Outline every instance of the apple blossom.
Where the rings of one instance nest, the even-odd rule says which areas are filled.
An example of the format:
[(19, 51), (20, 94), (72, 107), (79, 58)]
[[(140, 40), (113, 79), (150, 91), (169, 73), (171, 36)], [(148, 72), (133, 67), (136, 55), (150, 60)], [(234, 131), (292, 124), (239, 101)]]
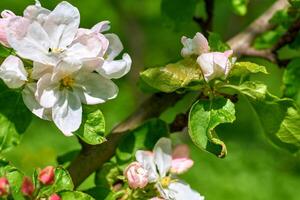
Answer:
[(197, 56), (203, 54), (201, 53), (205, 53), (209, 52), (210, 48), (207, 39), (201, 33), (197, 32), (195, 36), (191, 39), (184, 36), (181, 39), (181, 41), (184, 47), (183, 48), (181, 52), (181, 54), (183, 57), (187, 57), (192, 55), (196, 55)]
[(55, 176), (55, 168), (53, 166), (49, 166), (47, 167), (46, 167), (40, 171), (38, 176), (38, 180), (45, 185), (49, 185), (53, 184)]
[(8, 10), (5, 10), (1, 12), (1, 17), (3, 18), (0, 18), (0, 43), (5, 46), (7, 47), (11, 47), (10, 46), (8, 43), (7, 39), (7, 35), (6, 31), (8, 22), (10, 19), (10, 18), (15, 17), (15, 15), (12, 11)]
[(21, 188), (21, 191), (24, 196), (32, 196), (33, 193), (35, 189), (33, 184), (31, 180), (29, 179), (31, 178), (25, 177), (24, 177)]
[(9, 186), (10, 186), (7, 178), (3, 177), (1, 177), (0, 180), (0, 197), (1, 197), (5, 196), (9, 194)]
[(134, 189), (140, 188), (144, 188), (148, 183), (148, 179), (147, 172), (141, 165), (141, 164), (137, 162), (133, 162), (128, 166), (127, 167), (124, 172), (124, 175), (128, 181), (129, 186)]
[(57, 194), (52, 194), (49, 198), (49, 200), (61, 200), (61, 197)]
[(169, 199), (180, 200), (184, 199), (195, 200), (202, 200), (205, 198), (195, 191), (191, 189), (189, 185), (179, 180), (171, 174), (172, 160), (172, 155), (171, 140), (167, 138), (161, 138), (156, 144), (152, 152), (146, 151), (142, 151), (140, 150), (136, 152), (136, 159), (142, 166), (142, 167), (148, 171), (148, 180), (150, 183), (154, 183), (160, 194), (160, 197), (164, 199)]
[(194, 163), (193, 160), (189, 159), (189, 150), (187, 145), (177, 145), (172, 154), (172, 163), (170, 171), (175, 174), (179, 174), (183, 173), (193, 166)]

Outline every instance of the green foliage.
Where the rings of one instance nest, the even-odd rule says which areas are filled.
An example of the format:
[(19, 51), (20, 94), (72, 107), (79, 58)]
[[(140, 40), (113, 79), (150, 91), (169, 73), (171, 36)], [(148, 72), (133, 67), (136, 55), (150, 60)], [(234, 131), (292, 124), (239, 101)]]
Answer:
[(238, 15), (243, 16), (247, 13), (247, 6), (249, 2), (249, 0), (231, 0), (232, 7), (234, 12)]
[(197, 0), (184, 0), (186, 1), (178, 0), (162, 0), (161, 3), (161, 10), (162, 14), (167, 21), (167, 22), (171, 22), (175, 27), (179, 27), (192, 20), (195, 13), (196, 5), (199, 1)]
[(7, 150), (19, 144), (20, 140), (20, 134), (24, 133), (27, 128), (31, 122), (32, 116), (31, 112), (27, 109), (23, 102), (21, 92), (12, 90), (5, 86), (1, 80), (0, 85), (0, 152)]
[(23, 175), (19, 170), (12, 166), (6, 161), (2, 159), (0, 161), (0, 177), (5, 177), (7, 178), (10, 185), (10, 189), (13, 199), (20, 200), (25, 200), (21, 193), (21, 188), (23, 179)]
[(83, 116), (83, 121), (78, 131), (74, 133), (78, 136), (85, 142), (92, 145), (100, 144), (106, 141), (105, 136), (105, 120), (103, 115), (100, 109), (99, 109), (95, 106), (86, 106), (84, 107)]
[(94, 200), (94, 198), (89, 195), (82, 192), (76, 191), (66, 191), (59, 193), (59, 194), (63, 200), (76, 200), (74, 199), (79, 200)]
[(133, 131), (125, 137), (121, 144), (118, 146), (116, 155), (119, 162), (119, 164), (131, 162), (134, 158), (136, 150), (146, 149), (150, 150), (152, 149), (159, 138), (167, 136), (169, 132), (167, 124), (163, 121), (158, 119), (153, 119), (146, 122), (141, 126)]
[(229, 77), (236, 76), (245, 76), (251, 73), (262, 73), (267, 74), (267, 71), (265, 67), (257, 64), (256, 63), (248, 62), (236, 62), (232, 68), (231, 73), (230, 71)]
[(200, 148), (216, 155), (221, 158), (225, 157), (227, 153), (226, 147), (223, 141), (218, 138), (214, 129), (221, 123), (232, 123), (235, 119), (235, 109), (234, 105), (231, 101), (224, 98), (218, 98), (211, 100), (200, 100), (195, 103), (192, 107), (189, 114), (189, 122), (188, 127), (190, 136), (193, 142)]
[(216, 33), (210, 32), (209, 35), (208, 39), (211, 52), (212, 51), (216, 51), (223, 52), (230, 49), (229, 45), (223, 42), (220, 35)]
[(177, 62), (178, 63), (167, 64), (166, 66), (160, 67), (150, 68), (141, 73), (141, 77), (143, 81), (152, 87), (160, 91), (170, 93), (168, 92), (173, 92), (180, 89), (188, 88), (189, 86), (194, 87), (197, 85), (200, 87), (204, 83), (201, 71), (199, 66), (194, 59), (190, 58), (185, 59)]
[(285, 71), (284, 72), (283, 78), (284, 90), (284, 96), (287, 97), (292, 98), (296, 101), (299, 106), (300, 104), (300, 78), (299, 80), (300, 74), (300, 58), (298, 58), (293, 60), (288, 64), (288, 65)]
[(246, 82), (242, 85), (238, 86), (229, 86), (247, 97), (254, 109), (260, 122), (262, 128), (265, 133), (273, 142), (279, 146), (287, 149), (293, 152), (297, 152), (299, 150), (300, 134), (300, 123), (299, 111), (295, 105), (294, 101), (290, 99), (286, 98), (279, 98), (269, 93), (264, 85), (260, 83), (250, 82)]
[(108, 189), (111, 189), (118, 178), (119, 175), (121, 175), (121, 171), (120, 170), (116, 164), (112, 162), (106, 162), (101, 169), (96, 172), (95, 181), (96, 186)]

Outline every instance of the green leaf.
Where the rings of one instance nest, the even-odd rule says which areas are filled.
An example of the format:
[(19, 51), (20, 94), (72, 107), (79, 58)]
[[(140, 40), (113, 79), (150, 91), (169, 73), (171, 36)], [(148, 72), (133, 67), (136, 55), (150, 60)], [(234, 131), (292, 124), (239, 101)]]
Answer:
[(111, 162), (106, 162), (101, 168), (101, 169), (96, 172), (95, 181), (96, 186), (97, 186), (108, 189), (112, 188), (112, 187), (118, 178), (118, 176), (122, 174), (122, 172), (121, 172), (116, 164)]
[[(61, 167), (57, 167), (55, 170), (55, 174), (54, 183), (50, 185), (46, 185), (41, 188), (39, 192), (39, 195), (42, 196), (48, 196), (54, 193), (57, 193), (61, 191), (69, 190), (73, 190), (74, 188), (74, 186), (70, 175), (68, 171), (65, 169)], [(38, 180), (38, 173), (37, 170), (34, 174), (33, 178), (35, 185), (36, 189), (37, 188), (42, 185), (41, 184)]]
[(24, 104), (21, 93), (17, 91), (12, 90), (5, 86), (1, 80), (0, 82), (0, 151), (8, 150), (13, 147), (19, 144), (20, 134), (24, 133), (31, 121), (32, 117), (31, 113)]
[(191, 84), (195, 84), (196, 81), (200, 85), (204, 83), (201, 71), (199, 66), (192, 58), (188, 58), (175, 63), (169, 64), (165, 66), (161, 67), (150, 68), (141, 73), (142, 80), (150, 86), (160, 91), (165, 92), (173, 92), (183, 88), (187, 88)]
[(63, 191), (65, 192), (60, 192), (59, 195), (62, 199), (63, 200), (94, 200), (94, 198), (89, 195), (82, 192), (76, 191)]
[(297, 152), (300, 147), (300, 118), (299, 111), (295, 105), (294, 101), (290, 99), (286, 98), (281, 99), (275, 96), (268, 93), (266, 86), (264, 84), (252, 82), (245, 82), (244, 84), (237, 86), (228, 85), (224, 85), (224, 88), (230, 88), (235, 90), (246, 96), (253, 107), (257, 115), (260, 122), (262, 128), (264, 132), (272, 142), (279, 146), (287, 149), (293, 152)]
[(163, 121), (158, 119), (153, 119), (144, 123), (143, 125), (138, 128), (134, 130), (123, 139), (121, 144), (118, 147), (116, 152), (117, 158), (120, 163), (126, 163), (132, 161), (133, 158), (134, 160), (135, 153), (137, 150), (146, 149), (148, 150), (153, 148), (158, 139), (165, 136), (168, 136), (169, 132), (167, 124)]
[(109, 200), (113, 200), (116, 198), (113, 198), (113, 192), (110, 190), (106, 188), (100, 187), (96, 186), (98, 187), (94, 187), (89, 189), (85, 191), (84, 192), (90, 195), (94, 198), (97, 199)]
[(248, 62), (236, 62), (233, 67), (229, 75), (229, 77), (238, 76), (243, 76), (247, 75), (251, 73), (261, 73), (266, 74), (268, 73), (265, 67), (257, 64), (256, 63)]
[(254, 42), (254, 48), (259, 49), (265, 49), (272, 48), (281, 36), (285, 33), (286, 33), (287, 29), (282, 26), (279, 26), (272, 30), (265, 32), (256, 38)]
[(83, 121), (78, 131), (75, 132), (76, 135), (80, 137), (83, 141), (89, 144), (94, 145), (100, 144), (106, 141), (105, 136), (105, 120), (103, 115), (100, 109), (99, 110), (97, 106), (86, 106), (84, 107), (83, 116)]
[(247, 12), (247, 6), (249, 2), (249, 0), (231, 0), (232, 8), (233, 6), (233, 11), (237, 14), (241, 16), (244, 16)]
[(285, 71), (283, 76), (284, 92), (284, 96), (287, 97), (292, 98), (296, 101), (299, 106), (300, 104), (300, 78), (299, 80), (300, 74), (300, 58), (296, 58), (298, 59), (293, 59), (288, 65)]
[(221, 158), (225, 157), (227, 153), (226, 147), (223, 141), (218, 138), (214, 129), (220, 124), (225, 123), (232, 123), (235, 119), (235, 109), (234, 105), (231, 101), (224, 98), (217, 98), (219, 99), (207, 100), (200, 100), (195, 103), (192, 107), (189, 114), (189, 122), (188, 127), (190, 136), (193, 142), (200, 148), (216, 155)]
[(162, 0), (161, 3), (161, 11), (162, 15), (166, 21), (172, 23), (175, 27), (179, 27), (189, 22), (192, 20), (195, 13), (196, 7), (197, 2), (198, 4), (198, 0), (183, 0), (185, 1), (179, 0)]
[(216, 33), (210, 32), (209, 35), (208, 39), (211, 52), (212, 51), (216, 51), (223, 52), (230, 49), (229, 45), (222, 41), (222, 40), (220, 35)]

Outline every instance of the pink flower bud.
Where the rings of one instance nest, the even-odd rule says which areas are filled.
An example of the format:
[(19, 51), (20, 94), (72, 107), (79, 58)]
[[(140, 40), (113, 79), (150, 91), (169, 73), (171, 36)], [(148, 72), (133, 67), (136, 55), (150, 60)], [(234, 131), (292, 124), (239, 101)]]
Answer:
[(9, 18), (15, 17), (15, 14), (12, 12), (8, 10), (3, 10), (1, 14), (2, 18), (0, 18), (0, 43), (5, 46), (7, 47), (11, 47), (10, 46), (8, 43), (7, 38), (6, 29), (8, 22), (11, 19)]
[(61, 200), (61, 197), (58, 195), (54, 193), (55, 194), (52, 194), (49, 198), (49, 200)]
[(32, 182), (28, 177), (24, 177), (21, 189), (21, 193), (22, 191), (23, 195), (28, 196), (32, 196), (33, 193), (35, 188), (34, 187), (34, 186)]
[(8, 178), (2, 177), (0, 179), (0, 197), (5, 196), (9, 193), (9, 183), (7, 179)]
[(53, 166), (49, 166), (41, 170), (38, 176), (38, 180), (45, 185), (49, 185), (53, 184), (55, 175), (54, 170), (55, 172), (55, 168)]
[(193, 160), (189, 159), (189, 148), (187, 145), (183, 144), (181, 145), (177, 145), (172, 154), (172, 163), (170, 171), (175, 174), (180, 174), (185, 172), (190, 168), (193, 166)]
[(129, 186), (134, 189), (139, 188), (144, 188), (148, 183), (148, 172), (142, 167), (140, 163), (136, 162), (133, 162), (125, 169), (124, 176), (127, 178)]

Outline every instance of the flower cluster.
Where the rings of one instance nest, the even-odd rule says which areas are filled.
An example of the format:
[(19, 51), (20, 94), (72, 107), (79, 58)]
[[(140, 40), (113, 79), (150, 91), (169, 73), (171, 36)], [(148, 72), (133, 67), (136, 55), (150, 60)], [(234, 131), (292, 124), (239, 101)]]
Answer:
[[(42, 186), (45, 186), (54, 184), (55, 180), (55, 168), (52, 166), (48, 166), (40, 171), (38, 175), (38, 179)], [(22, 183), (21, 188), (21, 192), (23, 196), (31, 198), (34, 194), (36, 190), (36, 189), (32, 181), (29, 177), (24, 177)], [(0, 180), (0, 198), (3, 197), (7, 197), (10, 193), (10, 185), (7, 178), (5, 177), (1, 177)], [(55, 193), (50, 195), (48, 199), (51, 200), (61, 200), (61, 197), (57, 194)]]
[(205, 198), (195, 191), (191, 189), (189, 185), (182, 181), (175, 176), (188, 170), (193, 165), (193, 161), (189, 157), (189, 151), (187, 145), (181, 145), (175, 148), (172, 154), (171, 140), (167, 138), (161, 138), (156, 144), (153, 150), (153, 152), (149, 151), (144, 151), (140, 150), (136, 152), (136, 158), (137, 162), (134, 162), (129, 165), (124, 172), (124, 176), (126, 177), (129, 187), (133, 189), (141, 188), (145, 188), (150, 183), (155, 185), (155, 187), (159, 194), (160, 195), (151, 199), (163, 199), (170, 200), (168, 199), (180, 200), (184, 199), (195, 200), (202, 200)]
[(16, 16), (13, 12), (5, 10), (1, 13), (0, 24), (0, 43), (7, 47), (14, 49), (15, 55), (11, 55), (5, 59), (0, 68), (0, 77), (6, 84), (11, 89), (21, 88), (23, 100), (26, 105), (34, 114), (43, 119), (49, 120), (53, 120), (56, 125), (65, 135), (69, 136), (80, 127), (82, 120), (82, 104), (93, 105), (103, 103), (116, 97), (118, 93), (118, 88), (110, 79), (117, 79), (125, 75), (130, 70), (131, 64), (131, 59), (129, 55), (125, 53), (119, 61), (114, 59), (123, 51), (123, 46), (118, 36), (114, 34), (103, 34), (110, 29), (109, 21), (102, 21), (90, 29), (79, 28), (80, 16), (78, 9), (67, 2), (62, 2), (55, 7), (53, 11), (47, 9), (42, 7), (38, 0), (36, 4), (28, 6), (25, 10), (23, 16)]
[(184, 46), (180, 54), (184, 57), (197, 56), (197, 62), (199, 65), (203, 74), (205, 80), (208, 82), (213, 79), (218, 78), (226, 78), (230, 71), (232, 66), (236, 59), (232, 58), (233, 50), (228, 50), (224, 52), (210, 52), (210, 47), (206, 38), (199, 32), (191, 39), (184, 36), (182, 37), (181, 41)]

